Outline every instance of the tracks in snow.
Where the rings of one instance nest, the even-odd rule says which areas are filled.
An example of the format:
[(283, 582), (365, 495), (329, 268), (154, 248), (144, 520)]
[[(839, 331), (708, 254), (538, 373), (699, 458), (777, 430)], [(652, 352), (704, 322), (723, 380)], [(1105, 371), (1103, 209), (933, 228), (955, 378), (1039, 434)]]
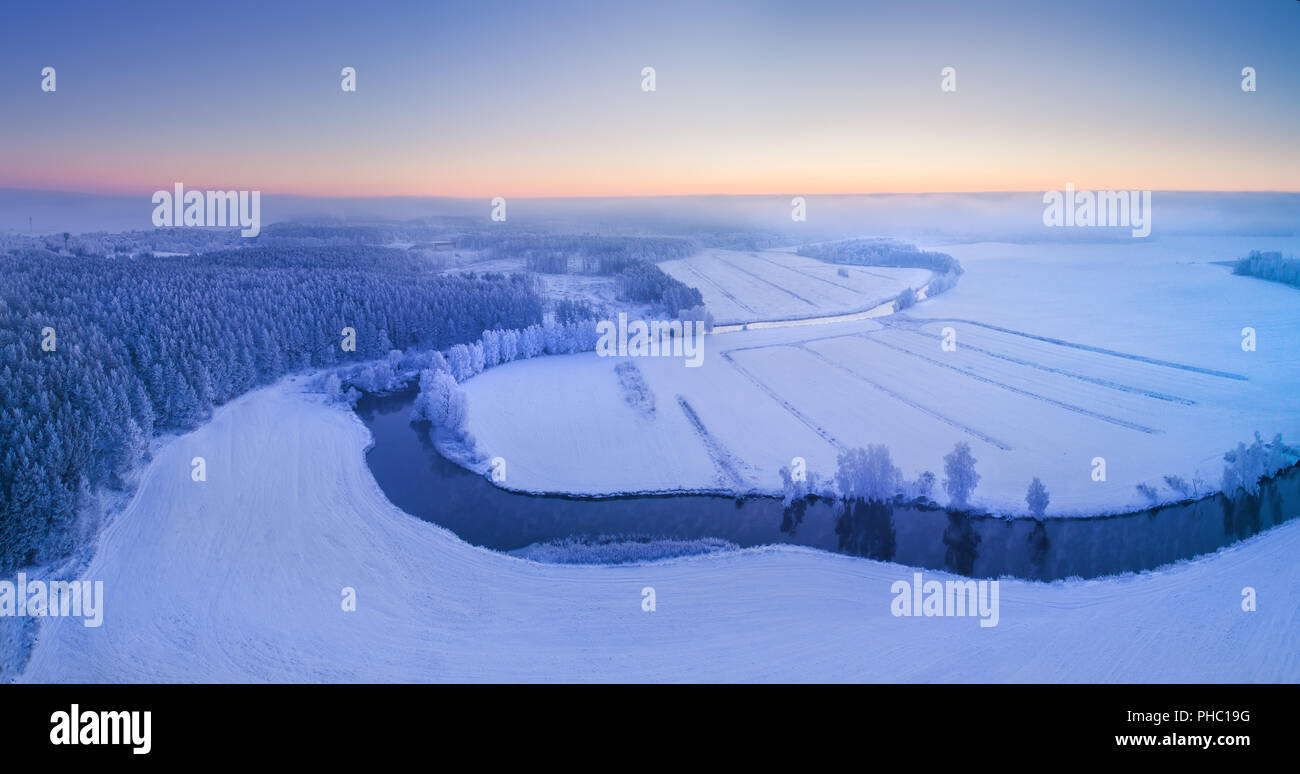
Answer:
[(713, 462), (723, 485), (729, 484), (739, 492), (752, 488), (737, 469), (735, 456), (719, 441), (707, 429), (687, 400), (679, 393), (676, 398), (678, 404), (700, 439)]
[(862, 338), (875, 344), (922, 360), (937, 366), (954, 371), (975, 380), (1033, 399), (1041, 401), (1062, 409), (1147, 434), (1159, 434), (1163, 431), (1062, 401), (1008, 384), (974, 372), (872, 337), (866, 334), (857, 334)]
[(1002, 441), (904, 396), (874, 381), (857, 371), (809, 347), (803, 342), (794, 346), (835, 368), (844, 372), (852, 377), (869, 385), (897, 400), (943, 423), (962, 431), (971, 436), (994, 446), (1003, 451), (1010, 451), (1013, 447)]
[(958, 322), (1052, 344), (1173, 369), (1234, 380), (1249, 381), (1248, 377), (1238, 374), (1195, 366), (1112, 350), (1029, 333), (962, 318), (909, 318), (907, 320), (920, 323), (941, 322)]

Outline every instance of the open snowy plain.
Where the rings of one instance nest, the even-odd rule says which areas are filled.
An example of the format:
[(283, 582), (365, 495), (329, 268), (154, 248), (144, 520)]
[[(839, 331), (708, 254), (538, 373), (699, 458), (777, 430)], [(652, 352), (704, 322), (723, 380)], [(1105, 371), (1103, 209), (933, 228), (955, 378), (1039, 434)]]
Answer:
[[(1177, 475), (1205, 494), (1219, 487), (1224, 453), (1258, 432), (1294, 443), (1300, 431), (1293, 387), (1300, 382), (1300, 290), (1234, 274), (1222, 264), (1254, 249), (1299, 252), (1296, 240), (1261, 238), (1185, 238), (1086, 244), (984, 244), (932, 246), (961, 260), (965, 273), (955, 288), (893, 316), (820, 325), (797, 319), (787, 326), (725, 332), (705, 338), (703, 364), (693, 369), (674, 357), (604, 358), (591, 354), (531, 359), (495, 368), (467, 381), (471, 429), (484, 455), (506, 459), (511, 489), (586, 494), (668, 491), (779, 492), (779, 469), (801, 456), (815, 474), (833, 475), (840, 450), (884, 443), (908, 480), (930, 470), (943, 480), (943, 456), (959, 441), (970, 443), (981, 477), (972, 505), (1001, 514), (1024, 514), (1027, 484), (1039, 476), (1052, 496), (1048, 515), (1094, 515), (1135, 510), (1152, 504), (1136, 487), (1148, 484), (1161, 502), (1182, 499), (1162, 479)], [(774, 311), (794, 313), (793, 300), (781, 305), (776, 284), (799, 288), (794, 270), (778, 279), (772, 253), (707, 252), (701, 260), (719, 288), (756, 312), (754, 319), (774, 320)], [(634, 361), (655, 395), (653, 415), (624, 402), (615, 365)], [(866, 308), (883, 297), (864, 281), (856, 303), (848, 296), (823, 309), (826, 314)], [(697, 259), (664, 264), (685, 280)], [(1242, 347), (1244, 329), (1253, 327), (1258, 347), (1248, 352)], [(808, 283), (836, 278), (835, 267), (826, 264)], [(955, 337), (955, 350), (941, 346), (946, 327)], [(1097, 457), (1105, 460), (1105, 480), (1096, 480)], [(920, 287), (926, 273), (900, 278)], [(712, 305), (712, 284), (698, 283)]]
[(931, 274), (925, 269), (866, 266), (839, 266), (798, 255), (790, 250), (738, 251), (708, 248), (691, 257), (660, 262), (660, 268), (689, 286), (698, 288), (718, 325), (764, 321), (809, 318), (865, 311), (893, 299), (907, 287), (920, 288)]

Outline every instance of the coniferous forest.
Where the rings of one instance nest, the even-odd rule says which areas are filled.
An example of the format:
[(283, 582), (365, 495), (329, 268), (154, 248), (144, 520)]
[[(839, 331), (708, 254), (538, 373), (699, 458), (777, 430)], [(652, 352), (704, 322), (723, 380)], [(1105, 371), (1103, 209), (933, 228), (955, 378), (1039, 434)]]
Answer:
[[(375, 247), (260, 247), (187, 256), (105, 259), (27, 249), (0, 256), (0, 571), (71, 550), (77, 509), (96, 487), (122, 487), (123, 478), (144, 455), (153, 434), (194, 427), (208, 417), (214, 407), (293, 370), (380, 358), (395, 348), (447, 346), (476, 339), (485, 329), (525, 327), (542, 322), (542, 298), (534, 281), (522, 275), (436, 273), (428, 264), (402, 251)], [(355, 330), (355, 350), (345, 350), (344, 328)]]

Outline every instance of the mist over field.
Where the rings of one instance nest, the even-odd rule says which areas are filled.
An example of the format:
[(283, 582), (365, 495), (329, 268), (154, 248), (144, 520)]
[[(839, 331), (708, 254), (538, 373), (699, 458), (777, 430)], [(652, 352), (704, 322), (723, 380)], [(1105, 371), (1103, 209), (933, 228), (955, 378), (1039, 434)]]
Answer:
[[(1130, 238), (1126, 229), (1053, 229), (1042, 225), (1043, 195), (1039, 192), (840, 195), (820, 196), (791, 191), (790, 195), (635, 197), (557, 199), (510, 199), (512, 225), (589, 233), (689, 234), (702, 231), (742, 231), (776, 235), (791, 241), (873, 235), (915, 240), (1032, 242), (1037, 241), (1111, 241)], [(1154, 237), (1182, 235), (1294, 236), (1300, 232), (1300, 193), (1154, 191), (1158, 223)], [(35, 233), (118, 231), (154, 228), (150, 218), (153, 207), (146, 192), (136, 196), (83, 194), (0, 189), (0, 231), (27, 233), (29, 216)], [(425, 197), (321, 198), (265, 193), (263, 197), (263, 222), (322, 221), (353, 223), (416, 221), (436, 216), (487, 223), (490, 206), (486, 200)], [(791, 197), (805, 196), (813, 213), (808, 223), (790, 223)], [(170, 189), (170, 181), (162, 181), (159, 188)]]

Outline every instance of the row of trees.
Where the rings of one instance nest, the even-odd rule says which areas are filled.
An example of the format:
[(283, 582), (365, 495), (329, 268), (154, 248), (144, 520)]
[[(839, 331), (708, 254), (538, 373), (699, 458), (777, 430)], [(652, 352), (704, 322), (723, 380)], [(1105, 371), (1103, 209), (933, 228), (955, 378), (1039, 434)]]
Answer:
[[(840, 453), (837, 459), (838, 467), (833, 482), (822, 482), (810, 471), (803, 480), (796, 480), (788, 467), (781, 470), (786, 506), (809, 495), (853, 501), (885, 502), (900, 497), (910, 500), (928, 499), (935, 478), (928, 470), (914, 481), (906, 481), (899, 469), (892, 464), (888, 448), (883, 445), (870, 445), (865, 448), (851, 449)], [(1257, 431), (1251, 444), (1240, 443), (1225, 454), (1221, 488), (1228, 497), (1258, 495), (1261, 481), (1300, 461), (1300, 449), (1284, 443), (1280, 434), (1266, 442)], [(980, 479), (968, 443), (961, 442), (944, 458), (945, 490), (949, 497), (949, 508), (965, 509)], [(1040, 479), (1034, 476), (1028, 487), (1025, 499), (1031, 517), (1042, 519), (1050, 502), (1050, 494)], [(1163, 479), (1169, 488), (1184, 498), (1195, 497), (1200, 489), (1177, 476), (1167, 476)], [(1137, 489), (1154, 504), (1159, 500), (1159, 492), (1148, 483), (1137, 484)]]
[(961, 274), (963, 270), (956, 259), (945, 253), (920, 250), (913, 245), (886, 239), (852, 239), (801, 246), (797, 251), (799, 255), (833, 263), (904, 268), (924, 268), (941, 274), (950, 273)]
[[(886, 502), (900, 497), (907, 500), (929, 500), (936, 478), (932, 472), (926, 470), (915, 480), (906, 480), (900, 469), (893, 464), (888, 447), (882, 444), (873, 444), (863, 448), (843, 450), (837, 457), (837, 469), (833, 480), (822, 482), (815, 473), (809, 472), (797, 479), (790, 468), (784, 467), (779, 471), (782, 479), (786, 506), (810, 496), (854, 502)], [(967, 508), (980, 479), (968, 442), (958, 442), (944, 458), (944, 489), (949, 499), (949, 509), (960, 510)], [(1026, 497), (1030, 512), (1035, 518), (1042, 518), (1050, 500), (1047, 490), (1036, 476), (1029, 485)]]
[(205, 419), (216, 405), (294, 370), (382, 358), (394, 348), (434, 349), (474, 340), (487, 328), (527, 329), (542, 320), (542, 300), (534, 282), (520, 276), (439, 275), (405, 251), (355, 247), (304, 249), (257, 248), (210, 253), (200, 257), (153, 257), (106, 261), (28, 249), (0, 256), (0, 511), (0, 571), (32, 562), (43, 547), (56, 555), (71, 549), (70, 530), (80, 503), (98, 486), (120, 486), (158, 431), (188, 429)]
[(575, 267), (580, 273), (614, 276), (631, 264), (650, 263), (689, 256), (699, 249), (693, 240), (674, 237), (612, 236), (536, 233), (505, 231), (498, 233), (484, 232), (460, 235), (456, 240), (457, 248), (484, 251), (492, 258), (523, 258), (531, 270), (549, 273), (566, 273)]
[(1251, 276), (1300, 287), (1300, 259), (1293, 257), (1283, 257), (1280, 252), (1268, 252), (1252, 251), (1249, 255), (1238, 260), (1233, 270), (1233, 274)]
[[(594, 320), (588, 319), (561, 322), (549, 317), (544, 323), (520, 329), (485, 329), (477, 341), (452, 345), (444, 358), (441, 352), (394, 354), (388, 359), (396, 366), (385, 371), (395, 376), (380, 390), (389, 389), (400, 380), (400, 367), (405, 361), (419, 365), (419, 390), (411, 416), (411, 422), (428, 421), (435, 427), (463, 437), (468, 417), (467, 401), (459, 384), (487, 369), (516, 360), (536, 357), (545, 354), (568, 354), (594, 350), (597, 339)], [(383, 381), (381, 375), (373, 378), (376, 383)]]

